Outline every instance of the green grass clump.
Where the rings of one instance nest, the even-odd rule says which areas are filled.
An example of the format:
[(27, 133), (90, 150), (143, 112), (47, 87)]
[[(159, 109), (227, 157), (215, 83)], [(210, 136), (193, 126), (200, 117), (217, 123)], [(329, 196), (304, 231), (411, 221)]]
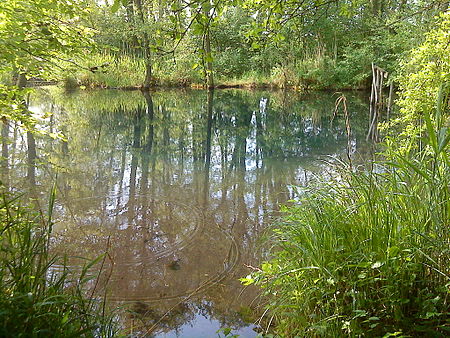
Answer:
[(20, 200), (2, 192), (0, 206), (0, 239), (1, 243), (0, 254), (0, 337), (48, 337), (113, 336), (115, 332), (115, 326), (112, 321), (112, 317), (105, 315), (102, 303), (97, 301), (94, 297), (87, 297), (83, 288), (91, 278), (86, 275), (89, 266), (85, 267), (78, 278), (74, 278), (67, 269), (64, 261), (50, 254), (48, 250), (51, 230), (51, 219), (27, 207), (21, 205)]
[(388, 141), (384, 161), (375, 164), (372, 170), (354, 171), (349, 168), (339, 169), (337, 177), (326, 184), (302, 193), (293, 206), (283, 207), (284, 214), (274, 230), (275, 239), (274, 259), (263, 264), (260, 272), (243, 279), (243, 283), (256, 283), (265, 288), (270, 301), (269, 306), (276, 320), (276, 332), (282, 336), (419, 336), (442, 337), (449, 334), (450, 252), (450, 215), (449, 116), (449, 97), (441, 91), (437, 111), (433, 117), (424, 110), (422, 117), (425, 127), (424, 136), (417, 148), (406, 154), (395, 149), (399, 146), (393, 141)]
[(73, 87), (73, 82), (87, 87), (110, 88), (119, 88), (136, 87), (141, 86), (144, 80), (145, 72), (145, 63), (143, 59), (137, 57), (133, 57), (125, 55), (117, 56), (107, 53), (92, 53), (82, 61), (83, 69), (77, 68), (71, 74), (65, 73), (63, 75), (66, 87)]
[(423, 45), (415, 51), (404, 67), (405, 75), (401, 78), (400, 115), (387, 131), (396, 135), (386, 138), (381, 161), (372, 163), (371, 168), (359, 170), (349, 167), (335, 168), (335, 177), (299, 193), (299, 199), (283, 209), (284, 213), (274, 230), (274, 246), (271, 251), (273, 259), (263, 264), (260, 271), (242, 279), (244, 284), (256, 283), (265, 289), (269, 302), (268, 306), (276, 324), (273, 330), (281, 336), (318, 337), (362, 336), (377, 337), (442, 337), (450, 335), (450, 167), (449, 163), (450, 121), (450, 69), (448, 48), (449, 14), (444, 14), (438, 28), (429, 33)]

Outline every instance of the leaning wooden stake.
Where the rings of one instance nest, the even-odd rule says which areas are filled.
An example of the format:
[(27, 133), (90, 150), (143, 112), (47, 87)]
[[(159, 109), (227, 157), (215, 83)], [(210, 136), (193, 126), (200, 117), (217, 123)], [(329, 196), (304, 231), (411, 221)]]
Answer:
[(370, 101), (370, 105), (369, 128), (366, 140), (372, 139), (374, 141), (379, 141), (378, 124), (380, 117), (381, 110), (383, 101), (382, 102), (382, 97), (383, 79), (388, 77), (388, 72), (377, 66), (372, 63), (372, 83)]
[(393, 87), (393, 82), (394, 81), (390, 80), (389, 93), (387, 109), (387, 121), (389, 121), (391, 112), (392, 104), (393, 91), (394, 85)]

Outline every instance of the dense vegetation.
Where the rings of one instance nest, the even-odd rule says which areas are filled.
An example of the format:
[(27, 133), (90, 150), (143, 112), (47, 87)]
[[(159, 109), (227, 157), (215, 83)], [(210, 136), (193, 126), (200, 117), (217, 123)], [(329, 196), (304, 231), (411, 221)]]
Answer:
[[(0, 206), (0, 234), (1, 238), (0, 259), (0, 336), (5, 337), (48, 337), (113, 336), (116, 331), (110, 316), (106, 315), (104, 307), (105, 303), (94, 297), (86, 297), (84, 288), (87, 283), (93, 279), (87, 273), (93, 262), (85, 266), (81, 274), (77, 277), (73, 276), (67, 267), (64, 260), (49, 253), (49, 244), (52, 227), (51, 216), (46, 217), (41, 213), (22, 204), (18, 198), (2, 191), (2, 198)], [(53, 197), (48, 215), (51, 215)]]
[(400, 103), (402, 115), (394, 124), (403, 126), (402, 133), (387, 138), (381, 161), (375, 162), (371, 169), (342, 168), (336, 172), (336, 177), (324, 185), (323, 181), (305, 191), (299, 192), (299, 200), (284, 208), (285, 214), (279, 221), (275, 229), (275, 259), (262, 265), (261, 270), (243, 279), (244, 283), (257, 283), (266, 289), (271, 301), (269, 305), (276, 319), (276, 332), (283, 336), (409, 336), (447, 336), (449, 332), (450, 241), (449, 230), (450, 195), (449, 186), (450, 171), (449, 160), (449, 100), (450, 52), (449, 45), (450, 17), (449, 13), (441, 17), (440, 27), (428, 34), (425, 43), (415, 50), (403, 68), (408, 72), (401, 79), (402, 92)]
[[(8, 170), (8, 132), (13, 123), (20, 124), (21, 131), (26, 133), (28, 152), (28, 164), (32, 167), (36, 160), (35, 139), (33, 134), (38, 132), (35, 127), (36, 119), (27, 108), (26, 96), (30, 91), (25, 88), (28, 77), (49, 78), (56, 67), (62, 67), (61, 62), (71, 62), (66, 57), (75, 55), (87, 40), (81, 27), (75, 26), (84, 12), (70, 1), (40, 0), (29, 2), (12, 0), (0, 2), (0, 72), (4, 77), (0, 87), (0, 106), (2, 125), (2, 147), (0, 194), (0, 335), (6, 337), (50, 337), (111, 336), (116, 332), (110, 316), (105, 313), (104, 302), (99, 301), (94, 294), (86, 295), (86, 284), (93, 279), (88, 272), (89, 268), (95, 261), (87, 265), (77, 277), (67, 267), (65, 260), (50, 253), (50, 240), (52, 229), (52, 212), (54, 200), (53, 192), (47, 212), (42, 212), (34, 202), (27, 203), (28, 198), (19, 194), (14, 186), (10, 187), (3, 175), (4, 170)], [(28, 179), (32, 179), (33, 171), (28, 171)], [(12, 85), (13, 77), (17, 85)]]
[[(266, 288), (276, 333), (282, 336), (401, 335), (445, 336), (449, 329), (449, 174), (448, 145), (449, 141), (450, 21), (447, 1), (333, 0), (229, 0), (116, 0), (112, 1), (76, 0), (9, 0), (0, 2), (0, 105), (3, 135), (8, 135), (11, 120), (21, 125), (29, 149), (35, 149), (35, 118), (28, 109), (26, 84), (29, 79), (64, 80), (67, 88), (78, 86), (111, 88), (167, 86), (260, 86), (302, 89), (369, 88), (371, 62), (387, 70), (400, 87), (400, 115), (385, 128), (386, 138), (380, 160), (367, 169), (351, 166), (336, 171), (336, 178), (300, 193), (299, 200), (287, 207), (275, 230), (274, 260), (264, 263), (260, 271), (244, 279), (244, 283), (256, 283)], [(6, 182), (2, 182), (2, 203), (0, 207), (0, 319), (2, 336), (9, 334), (45, 336), (50, 332), (59, 336), (112, 335), (110, 322), (92, 313), (98, 312), (98, 304), (82, 292), (84, 274), (78, 280), (66, 272), (52, 271), (57, 259), (48, 254), (51, 221), (13, 199)], [(35, 151), (29, 151), (27, 161), (32, 164), (37, 160)], [(7, 157), (3, 151), (2, 167)]]
[(93, 24), (99, 33), (95, 38), (101, 47), (85, 60), (87, 68), (104, 65), (98, 72), (75, 71), (74, 77), (82, 84), (114, 87), (140, 85), (149, 86), (153, 84), (184, 85), (207, 82), (209, 86), (216, 84), (233, 85), (309, 88), (364, 88), (370, 85), (370, 66), (371, 61), (390, 72), (396, 72), (401, 58), (412, 48), (420, 43), (423, 35), (433, 24), (433, 16), (447, 7), (447, 1), (429, 1), (422, 2), (406, 1), (207, 1), (116, 1), (110, 6), (96, 6), (93, 10)]
[[(367, 88), (370, 84), (370, 66), (372, 62), (392, 73), (397, 73), (400, 60), (413, 48), (423, 41), (423, 34), (433, 27), (435, 15), (447, 9), (448, 1), (393, 1), (383, 0), (323, 1), (235, 0), (231, 1), (173, 0), (117, 0), (111, 1), (75, 0), (59, 1), (42, 0), (26, 4), (20, 1), (8, 1), (1, 7), (7, 19), (1, 30), (5, 33), (3, 60), (16, 75), (26, 71), (28, 77), (35, 76), (65, 80), (68, 86), (128, 87), (161, 85), (186, 86), (191, 84), (290, 87), (301, 89), (350, 88)], [(45, 74), (45, 69), (51, 62), (53, 72)]]

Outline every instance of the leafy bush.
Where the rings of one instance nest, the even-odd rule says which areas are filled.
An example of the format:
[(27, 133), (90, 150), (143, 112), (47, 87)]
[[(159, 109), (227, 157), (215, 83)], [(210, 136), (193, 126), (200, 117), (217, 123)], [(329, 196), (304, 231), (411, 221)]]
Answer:
[[(413, 51), (409, 57), (403, 64), (403, 71), (400, 77), (400, 98), (399, 103), (401, 107), (401, 114), (394, 124), (401, 127), (406, 124), (408, 126), (403, 131), (401, 137), (402, 141), (401, 146), (403, 150), (408, 151), (420, 141), (425, 125), (416, 123), (425, 113), (431, 115), (438, 109), (437, 105), (439, 101), (435, 99), (436, 94), (442, 84), (446, 84), (444, 91), (448, 92), (450, 80), (450, 11), (439, 17), (440, 27), (428, 33), (425, 42), (418, 48)], [(445, 119), (448, 115), (448, 111), (443, 111)], [(434, 123), (440, 123), (439, 119), (432, 122)]]
[[(171, 58), (162, 59), (156, 66), (155, 64), (154, 73), (160, 84), (167, 86), (188, 86), (192, 83), (203, 83), (203, 74), (201, 71), (200, 67), (196, 66), (200, 62), (197, 57), (193, 57), (192, 52), (187, 52), (183, 50), (177, 53), (176, 62)], [(181, 47), (185, 47), (184, 43)]]

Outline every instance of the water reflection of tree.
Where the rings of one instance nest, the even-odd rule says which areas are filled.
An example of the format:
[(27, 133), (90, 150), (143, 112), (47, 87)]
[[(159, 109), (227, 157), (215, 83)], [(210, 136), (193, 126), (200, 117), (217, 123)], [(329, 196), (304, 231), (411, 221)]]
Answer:
[(165, 333), (171, 331), (180, 332), (183, 326), (193, 322), (198, 315), (217, 320), (222, 327), (229, 327), (235, 330), (250, 325), (243, 318), (241, 313), (216, 302), (210, 302), (200, 299), (187, 302), (180, 302), (172, 306), (168, 312), (151, 304), (143, 302), (135, 302), (130, 306), (129, 325), (135, 328), (133, 333), (145, 336), (152, 334)]
[(192, 321), (195, 317), (195, 307), (190, 304), (184, 303), (179, 303), (172, 307), (169, 313), (162, 311), (161, 308), (156, 308), (143, 302), (135, 302), (131, 307), (130, 319), (135, 330), (134, 334), (138, 334), (140, 336), (148, 336), (156, 332), (167, 332), (180, 329), (185, 324)]

